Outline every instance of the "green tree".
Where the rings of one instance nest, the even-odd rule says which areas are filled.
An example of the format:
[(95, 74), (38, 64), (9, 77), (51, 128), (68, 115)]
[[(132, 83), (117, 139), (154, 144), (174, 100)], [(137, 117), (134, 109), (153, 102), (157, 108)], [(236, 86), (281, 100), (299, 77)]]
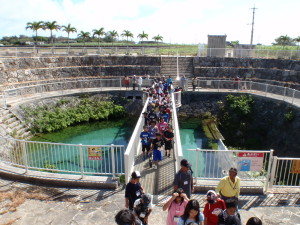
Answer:
[(140, 38), (138, 39), (142, 39), (140, 40), (143, 41), (143, 39), (147, 39), (148, 41), (148, 33), (147, 35), (144, 31), (136, 37)]
[(60, 24), (59, 26), (56, 21), (51, 21), (53, 22), (45, 22), (43, 26), (43, 29), (46, 30), (50, 30), (50, 37), (52, 45), (52, 47), (54, 47), (54, 43), (53, 32), (55, 29), (56, 31), (60, 30), (61, 26), (60, 28)]
[(293, 40), (297, 43), (298, 43), (297, 46), (297, 51), (299, 48), (300, 40), (300, 36), (299, 36)]
[(292, 45), (293, 43), (293, 39), (287, 35), (283, 35), (281, 36), (276, 39), (275, 40), (275, 41), (274, 45), (281, 45), (283, 48), (284, 50), (285, 46)]
[(117, 31), (113, 30), (114, 31), (110, 31), (108, 32), (110, 37), (112, 38), (112, 46), (113, 44), (113, 43), (119, 35), (118, 35)]
[(85, 47), (86, 39), (90, 38), (90, 33), (88, 32), (80, 31), (79, 35), (78, 33), (78, 38), (82, 39), (84, 43), (84, 45)]
[(232, 41), (230, 42), (230, 46), (234, 47), (235, 45), (239, 45), (239, 41), (237, 39), (236, 41)]
[(100, 47), (100, 38), (105, 35), (104, 28), (103, 27), (97, 30), (98, 29), (95, 29), (93, 31), (93, 37), (98, 36), (98, 47)]
[(159, 41), (163, 41), (163, 37), (158, 34), (159, 35), (155, 36), (152, 38), (157, 44), (157, 46)]
[(66, 25), (68, 26), (62, 26), (63, 29), (61, 30), (67, 33), (68, 35), (68, 47), (70, 43), (69, 44), (69, 39), (70, 33), (74, 33), (75, 32), (76, 34), (77, 30), (76, 28), (71, 26), (71, 24)]
[(128, 38), (133, 38), (133, 34), (128, 30), (124, 30), (122, 34), (121, 35), (121, 36), (126, 37), (128, 43)]
[(28, 22), (26, 26), (26, 30), (29, 29), (31, 29), (34, 33), (35, 31), (35, 46), (37, 43), (37, 32), (39, 29), (43, 29), (43, 26), (44, 22), (42, 21), (38, 21), (40, 22)]

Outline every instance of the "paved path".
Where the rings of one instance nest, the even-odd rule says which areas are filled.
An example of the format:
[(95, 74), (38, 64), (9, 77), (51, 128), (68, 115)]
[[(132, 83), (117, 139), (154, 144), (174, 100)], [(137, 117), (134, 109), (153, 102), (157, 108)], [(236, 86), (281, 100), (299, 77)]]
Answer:
[[(124, 190), (121, 188), (114, 191), (108, 190), (64, 188), (45, 186), (40, 186), (0, 179), (0, 224), (29, 225), (27, 224), (42, 225), (47, 225), (51, 224), (56, 225), (114, 225), (114, 217), (119, 210), (124, 208)], [(240, 202), (241, 213), (243, 224), (252, 216), (257, 216), (262, 219), (265, 225), (295, 225), (300, 224), (300, 188), (296, 189), (281, 189), (275, 190), (267, 195), (242, 195)], [(19, 202), (13, 211), (7, 211), (7, 204), (11, 203), (11, 200), (3, 199), (4, 194), (13, 193), (16, 197), (22, 193), (34, 193), (39, 196), (44, 196), (43, 200), (39, 200), (27, 199), (23, 202), (17, 199)], [(167, 213), (162, 211), (162, 206), (169, 197), (166, 197), (155, 203), (153, 213), (150, 217), (149, 225), (164, 225), (166, 220)], [(205, 195), (200, 194), (196, 194), (191, 196), (199, 201), (203, 211)]]
[(165, 157), (164, 158), (159, 164), (158, 169), (150, 168), (149, 165), (149, 161), (148, 159), (144, 161), (143, 162), (142, 150), (141, 152), (141, 147), (139, 147), (138, 155), (135, 161), (135, 165), (134, 169), (140, 171), (142, 176), (141, 183), (145, 190), (145, 192), (150, 193), (154, 195), (171, 195), (173, 191), (173, 187), (172, 183), (174, 178), (175, 170), (175, 164), (174, 155), (172, 154), (171, 158)]

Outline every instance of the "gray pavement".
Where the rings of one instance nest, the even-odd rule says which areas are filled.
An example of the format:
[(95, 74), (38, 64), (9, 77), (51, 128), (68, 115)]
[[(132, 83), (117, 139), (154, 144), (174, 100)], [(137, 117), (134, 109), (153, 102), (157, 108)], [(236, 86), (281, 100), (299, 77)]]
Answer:
[[(102, 225), (107, 225), (114, 224), (114, 216), (119, 210), (124, 208), (124, 189), (120, 188), (116, 190), (81, 189), (57, 187), (41, 186), (0, 179), (0, 224), (29, 225), (27, 224), (44, 225), (49, 224), (62, 225), (66, 224), (91, 225), (97, 224)], [(262, 219), (265, 225), (278, 225), (276, 224), (295, 225), (300, 224), (300, 188), (291, 188), (287, 189), (279, 188), (274, 190), (266, 195), (242, 195), (240, 199), (240, 212), (244, 225), (249, 217), (256, 216)], [(4, 199), (3, 195), (12, 191), (16, 197), (20, 192), (40, 194), (40, 196), (44, 196), (43, 200), (28, 199), (17, 206), (15, 210), (7, 212), (7, 204), (11, 203), (11, 200)], [(166, 220), (167, 212), (162, 212), (162, 205), (168, 200), (169, 196), (164, 195), (156, 196), (155, 206), (149, 222), (150, 225), (164, 225)], [(203, 210), (205, 202), (205, 194), (195, 194), (191, 197), (198, 200)]]

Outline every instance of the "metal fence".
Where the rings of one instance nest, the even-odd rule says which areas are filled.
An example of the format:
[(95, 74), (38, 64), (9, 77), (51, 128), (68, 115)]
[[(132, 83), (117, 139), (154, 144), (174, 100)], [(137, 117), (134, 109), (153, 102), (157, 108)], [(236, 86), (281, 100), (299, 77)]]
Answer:
[(134, 47), (130, 46), (126, 46), (90, 47), (89, 46), (83, 47), (44, 47), (40, 46), (16, 47), (0, 47), (0, 57), (25, 57), (48, 56), (72, 56), (95, 55), (145, 55), (162, 56), (164, 55), (173, 56), (177, 55), (182, 56), (189, 56), (210, 57), (224, 57), (247, 58), (271, 58), (294, 59), (300, 59), (300, 50), (270, 49), (249, 49), (227, 48), (198, 48), (192, 45), (186, 45), (174, 46), (170, 45), (168, 46), (138, 46)]
[[(91, 79), (81, 80), (65, 81), (46, 83), (21, 87), (10, 89), (4, 90), (2, 97), (0, 94), (0, 102), (1, 100), (0, 107), (6, 108), (8, 103), (13, 99), (24, 99), (28, 97), (32, 97), (33, 95), (37, 95), (40, 97), (47, 97), (51, 96), (51, 92), (59, 92), (59, 95), (63, 95), (68, 94), (73, 90), (77, 93), (83, 92), (88, 92), (92, 90), (102, 91), (106, 88), (115, 88), (116, 90), (120, 90), (125, 86), (122, 78), (114, 78), (112, 79)], [(142, 87), (147, 87), (152, 86), (153, 80), (149, 79), (143, 79)]]
[(124, 174), (124, 145), (91, 145), (54, 143), (29, 141), (0, 136), (0, 140), (1, 146), (0, 151), (0, 160), (5, 163), (16, 167), (23, 168), (27, 171), (30, 170), (47, 171), (57, 173), (68, 173), (81, 174), (82, 178), (85, 175), (98, 175), (115, 176), (118, 174)]
[(227, 175), (228, 170), (232, 167), (237, 168), (239, 172), (239, 177), (244, 181), (257, 181), (263, 183), (266, 190), (268, 188), (268, 184), (272, 162), (273, 150), (266, 151), (256, 150), (215, 150), (193, 149), (187, 149), (187, 157), (191, 163), (194, 174), (195, 179), (208, 180), (218, 180)]
[(289, 59), (299, 59), (300, 57), (300, 50), (296, 50), (274, 49), (257, 49), (253, 48), (253, 49), (231, 48), (199, 48), (198, 50), (198, 54), (196, 54), (200, 57), (224, 57), (245, 58), (273, 58), (278, 59), (276, 58)]
[(299, 187), (300, 185), (300, 158), (288, 158), (276, 157), (275, 155), (273, 162), (272, 170), (271, 172), (270, 189), (274, 186), (282, 186)]
[[(203, 91), (203, 89), (208, 90), (217, 90), (218, 92), (231, 91), (242, 93), (250, 93), (257, 94), (276, 99), (285, 101), (292, 104), (296, 104), (300, 105), (300, 91), (291, 88), (280, 86), (263, 83), (256, 82), (250, 81), (245, 81), (223, 80), (198, 80), (197, 83), (196, 91)], [(189, 79), (188, 84), (189, 87), (188, 90), (192, 90), (191, 86), (192, 86), (191, 82)]]

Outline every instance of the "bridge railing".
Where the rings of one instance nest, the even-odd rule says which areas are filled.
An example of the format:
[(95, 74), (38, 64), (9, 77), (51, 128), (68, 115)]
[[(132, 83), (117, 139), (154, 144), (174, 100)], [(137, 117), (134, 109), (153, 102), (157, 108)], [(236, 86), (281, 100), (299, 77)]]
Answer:
[(134, 167), (136, 156), (138, 152), (139, 147), (141, 144), (140, 133), (142, 132), (144, 124), (144, 121), (143, 112), (147, 111), (147, 107), (149, 99), (147, 98), (142, 111), (140, 115), (134, 130), (131, 136), (130, 140), (128, 144), (124, 155), (125, 163), (125, 181), (126, 183), (129, 182), (131, 174), (134, 170)]
[[(180, 163), (183, 158), (182, 146), (181, 142), (179, 126), (178, 122), (177, 111), (177, 104), (179, 104), (179, 102), (181, 106), (181, 92), (176, 92), (171, 94), (172, 104), (172, 118), (174, 137), (174, 152), (176, 161), (175, 168), (177, 172), (180, 168), (181, 168)], [(177, 101), (176, 102), (175, 95), (177, 99)], [(178, 100), (180, 97), (180, 103)]]
[(58, 143), (40, 142), (15, 139), (10, 137), (0, 136), (0, 161), (11, 166), (25, 169), (25, 173), (29, 170), (41, 171), (57, 173), (80, 174), (82, 178), (85, 175), (102, 175), (115, 177), (116, 175), (124, 174), (124, 145), (93, 145), (71, 144)]

